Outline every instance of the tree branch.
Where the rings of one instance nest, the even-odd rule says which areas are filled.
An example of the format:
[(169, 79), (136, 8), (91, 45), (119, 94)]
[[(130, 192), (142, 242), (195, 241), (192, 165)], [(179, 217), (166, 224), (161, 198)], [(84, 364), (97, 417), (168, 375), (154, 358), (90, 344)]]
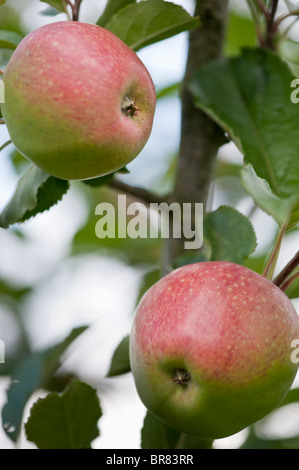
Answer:
[(292, 273), (299, 265), (299, 250), (295, 255), (283, 269), (276, 277), (273, 281), (273, 283), (279, 287), (281, 287)]
[[(189, 47), (187, 65), (182, 90), (182, 118), (180, 152), (173, 195), (173, 200), (181, 204), (187, 202), (192, 204), (198, 202), (206, 203), (216, 157), (220, 146), (226, 142), (224, 133), (212, 119), (208, 117), (205, 113), (194, 106), (194, 100), (188, 88), (189, 81), (199, 67), (208, 62), (221, 56), (224, 35), (227, 18), (227, 8), (228, 0), (196, 0), (195, 15), (200, 16), (201, 24), (199, 28), (191, 32), (189, 38)], [(173, 260), (184, 252), (184, 239), (173, 238), (169, 240), (167, 248), (168, 252), (166, 258), (170, 266)]]
[(109, 184), (110, 187), (119, 191), (130, 195), (137, 199), (141, 200), (147, 204), (153, 203), (157, 203), (159, 204), (167, 201), (167, 197), (165, 198), (161, 198), (158, 196), (149, 191), (142, 188), (136, 187), (131, 186), (118, 180), (114, 178)]

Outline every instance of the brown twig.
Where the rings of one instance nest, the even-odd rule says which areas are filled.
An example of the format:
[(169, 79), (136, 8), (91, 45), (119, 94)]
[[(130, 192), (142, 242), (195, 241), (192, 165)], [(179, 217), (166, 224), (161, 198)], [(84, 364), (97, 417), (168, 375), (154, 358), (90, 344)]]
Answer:
[(296, 268), (299, 266), (299, 250), (295, 255), (282, 270), (276, 277), (273, 281), (273, 283), (279, 287), (282, 287), (285, 282)]
[(5, 148), (13, 142), (10, 140), (9, 140), (6, 142), (1, 146), (0, 147), (0, 152)]
[(5, 122), (3, 118), (0, 118), (0, 125), (3, 124), (5, 124)]
[(132, 196), (135, 198), (140, 200), (146, 203), (146, 204), (157, 203), (159, 204), (163, 202), (167, 202), (168, 197), (164, 198), (160, 197), (149, 191), (142, 188), (138, 187), (131, 186), (119, 180), (114, 178), (109, 184), (110, 187), (119, 191), (123, 192)]
[(79, 14), (80, 8), (82, 1), (83, 0), (75, 0), (75, 2), (72, 7), (72, 17), (73, 21), (78, 21), (79, 19)]
[(269, 16), (267, 20), (267, 24), (266, 37), (265, 45), (271, 49), (275, 49), (274, 41), (277, 31), (277, 29), (275, 21), (275, 17), (277, 10), (278, 4), (278, 0), (273, 0), (271, 9), (269, 13)]
[(284, 20), (292, 16), (299, 16), (299, 10), (295, 10), (293, 11), (292, 11), (287, 14), (281, 16), (276, 19), (275, 24), (276, 30)]
[(267, 20), (268, 20), (270, 16), (270, 12), (265, 6), (262, 0), (255, 0), (257, 5), (262, 12), (266, 19)]

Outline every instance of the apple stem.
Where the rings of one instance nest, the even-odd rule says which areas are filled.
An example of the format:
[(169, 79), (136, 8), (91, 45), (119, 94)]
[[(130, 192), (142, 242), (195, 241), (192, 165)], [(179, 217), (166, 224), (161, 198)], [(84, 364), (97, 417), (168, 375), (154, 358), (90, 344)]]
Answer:
[(278, 286), (281, 290), (286, 290), (287, 287), (297, 278), (299, 273), (298, 272), (292, 275), (294, 271), (299, 265), (299, 250), (295, 255), (282, 270), (276, 277), (273, 281), (274, 284)]
[(127, 116), (133, 117), (136, 112), (137, 110), (138, 112), (139, 108), (135, 106), (135, 98), (128, 97), (127, 94), (123, 99), (121, 106), (121, 109), (123, 113)]
[(173, 377), (173, 381), (180, 385), (185, 385), (190, 381), (191, 377), (190, 373), (189, 373), (184, 369), (176, 369), (174, 379)]

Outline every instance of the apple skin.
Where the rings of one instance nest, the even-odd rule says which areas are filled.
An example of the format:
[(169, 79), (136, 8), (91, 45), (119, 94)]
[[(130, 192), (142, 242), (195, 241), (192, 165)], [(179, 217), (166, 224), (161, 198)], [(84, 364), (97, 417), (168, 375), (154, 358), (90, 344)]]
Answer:
[(12, 141), (21, 154), (48, 173), (62, 179), (79, 180), (93, 178), (114, 172), (123, 167), (135, 158), (144, 147), (151, 133), (156, 103), (155, 87), (146, 68), (136, 54), (113, 33), (97, 25), (73, 21), (62, 21), (43, 26), (31, 32), (23, 39), (14, 52), (3, 75), (5, 87), (5, 104), (1, 105), (2, 113)]
[(130, 358), (132, 372), (139, 397), (147, 409), (171, 427), (181, 432), (212, 439), (225, 437), (233, 434), (262, 418), (278, 406), (292, 385), (298, 366), (291, 361), (291, 341), (299, 336), (299, 318), (292, 303), (284, 293), (269, 280), (247, 268), (230, 262), (212, 261), (187, 265), (173, 271), (154, 284), (143, 296), (136, 310), (130, 337)]

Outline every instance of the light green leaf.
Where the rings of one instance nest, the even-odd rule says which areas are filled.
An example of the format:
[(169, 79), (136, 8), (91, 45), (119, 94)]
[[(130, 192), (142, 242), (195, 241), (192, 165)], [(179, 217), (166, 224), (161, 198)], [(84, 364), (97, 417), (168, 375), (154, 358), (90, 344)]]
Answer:
[(288, 38), (284, 40), (279, 43), (279, 52), (282, 58), (287, 61), (288, 64), (294, 75), (298, 77), (299, 71), (299, 43), (296, 41)]
[[(295, 207), (299, 200), (299, 193), (297, 196), (286, 198), (281, 198), (275, 195), (266, 181), (256, 175), (252, 165), (248, 164), (241, 170), (241, 179), (243, 186), (248, 193), (254, 200), (258, 207), (259, 207), (275, 219), (280, 227), (288, 222)], [(293, 225), (296, 221), (292, 219)], [(299, 217), (297, 221), (299, 221)]]
[(244, 156), (245, 163), (251, 163), (258, 176), (266, 180), (275, 194), (281, 197), (288, 197), (298, 192), (299, 169), (298, 149), (299, 145), (299, 106), (292, 103), (290, 98), (293, 75), (285, 62), (274, 52), (264, 49), (245, 49), (240, 57), (228, 59), (221, 59), (202, 67), (191, 81), (190, 88), (195, 98), (195, 104), (213, 118), (230, 136)]
[(117, 11), (131, 3), (136, 2), (136, 0), (108, 0), (105, 8), (100, 18), (97, 22), (96, 24), (100, 26), (105, 27), (107, 23), (111, 18)]
[(127, 373), (131, 370), (130, 364), (129, 351), (129, 342), (130, 338), (128, 334), (128, 336), (124, 337), (115, 350), (112, 359), (108, 373), (106, 377), (112, 377)]
[(62, 12), (52, 7), (49, 7), (39, 13), (42, 15), (47, 16), (52, 16), (50, 17), (56, 16)]
[(66, 4), (65, 0), (40, 0), (41, 2), (46, 3), (57, 10), (61, 12), (66, 12)]
[(23, 222), (35, 215), (48, 209), (59, 201), (68, 190), (70, 185), (68, 181), (55, 178), (42, 171), (33, 164), (19, 180), (14, 194), (9, 202), (0, 215), (0, 227), (5, 228), (12, 224)]
[(136, 3), (131, 3), (117, 12), (106, 25), (105, 27), (113, 32), (135, 51), (149, 45), (173, 36), (182, 32), (195, 28), (199, 26), (199, 19), (191, 17), (181, 6), (162, 0), (149, 0)]
[(37, 400), (31, 409), (30, 416), (25, 425), (25, 429), (28, 440), (33, 442), (37, 445), (39, 449), (86, 449), (91, 448), (91, 443), (99, 434), (97, 423), (102, 414), (96, 390), (87, 384), (73, 379), (62, 394), (52, 393), (44, 398)]
[(225, 55), (231, 56), (239, 54), (244, 47), (252, 47), (256, 45), (256, 33), (254, 23), (250, 17), (239, 14), (237, 11), (231, 10), (228, 21), (227, 30), (226, 40), (224, 45), (225, 47)]
[(7, 30), (2, 30), (1, 28), (0, 33), (0, 48), (2, 48), (15, 49), (23, 38), (24, 37), (20, 34), (16, 32)]
[(216, 210), (207, 214), (204, 220), (204, 239), (209, 243), (211, 250), (211, 260), (235, 262), (242, 265), (249, 255), (254, 252), (257, 245), (255, 233), (251, 223), (245, 216), (233, 208), (225, 206), (221, 206)]
[(51, 347), (27, 356), (21, 361), (17, 365), (12, 371), (11, 375), (12, 381), (7, 391), (7, 399), (2, 411), (2, 421), (4, 430), (10, 439), (16, 441), (20, 431), (24, 409), (27, 402), (30, 397), (35, 390), (45, 385), (60, 365), (60, 360), (61, 356), (70, 344), (82, 333), (86, 330), (86, 327), (76, 328), (61, 342)]

